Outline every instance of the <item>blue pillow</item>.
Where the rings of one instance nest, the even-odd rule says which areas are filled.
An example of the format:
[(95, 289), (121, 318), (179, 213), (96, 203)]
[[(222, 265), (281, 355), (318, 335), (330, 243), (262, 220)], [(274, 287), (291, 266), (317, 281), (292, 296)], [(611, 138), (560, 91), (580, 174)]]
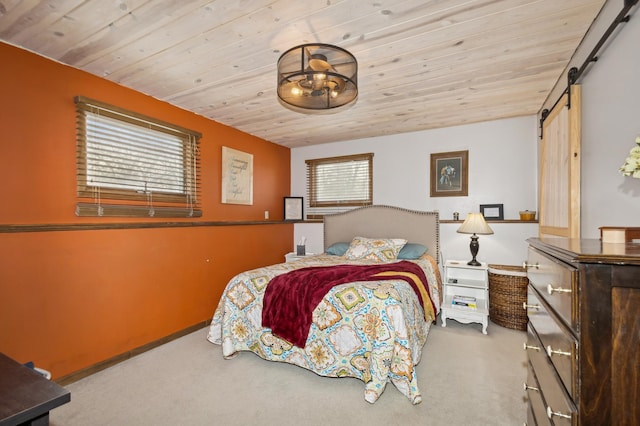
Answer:
[(343, 256), (346, 252), (350, 245), (350, 243), (348, 242), (339, 242), (333, 244), (326, 249), (326, 254), (338, 256)]
[(412, 243), (406, 243), (400, 251), (397, 258), (405, 260), (412, 260), (419, 259), (423, 254), (427, 252), (428, 248), (422, 244)]

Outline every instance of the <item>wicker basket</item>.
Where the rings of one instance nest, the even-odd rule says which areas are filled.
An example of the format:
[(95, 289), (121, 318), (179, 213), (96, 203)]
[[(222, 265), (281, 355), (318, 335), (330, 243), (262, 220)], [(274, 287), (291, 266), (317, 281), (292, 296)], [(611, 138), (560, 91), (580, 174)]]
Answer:
[(526, 310), (522, 306), (527, 300), (527, 290), (528, 280), (524, 267), (505, 265), (490, 265), (488, 270), (489, 282), (489, 315), (491, 320), (498, 325), (505, 327), (525, 331), (528, 319)]

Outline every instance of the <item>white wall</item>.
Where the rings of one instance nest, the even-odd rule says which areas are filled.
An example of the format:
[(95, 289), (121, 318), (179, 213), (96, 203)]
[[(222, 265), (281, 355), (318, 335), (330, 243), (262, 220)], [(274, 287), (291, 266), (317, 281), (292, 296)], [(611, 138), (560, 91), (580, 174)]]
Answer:
[[(478, 212), (480, 204), (504, 204), (505, 219), (518, 219), (520, 210), (537, 210), (537, 120), (535, 115), (419, 132), (296, 148), (291, 150), (291, 196), (305, 196), (306, 159), (370, 152), (374, 152), (374, 203), (392, 205), (418, 210), (439, 210), (441, 219), (451, 219), (454, 211), (459, 211), (462, 220), (468, 212)], [(429, 169), (431, 153), (469, 150), (469, 195), (465, 197), (430, 197)], [(480, 237), (479, 260), (499, 264), (520, 264), (526, 256), (526, 238), (537, 235), (537, 224), (513, 224), (493, 223), (494, 234)], [(469, 235), (455, 233), (460, 224), (441, 224), (441, 242), (444, 258), (470, 259)], [(322, 224), (295, 224), (294, 240), (298, 241), (302, 235), (307, 236), (307, 252), (321, 252), (323, 247)]]
[[(421, 210), (439, 210), (443, 219), (450, 219), (453, 211), (477, 211), (479, 204), (504, 203), (506, 218), (517, 218), (519, 209), (537, 210), (537, 121), (535, 117), (524, 117), (414, 133), (292, 149), (292, 195), (305, 196), (305, 159), (374, 151), (374, 202)], [(581, 228), (582, 238), (599, 238), (599, 226), (640, 226), (640, 180), (622, 176), (618, 171), (640, 132), (640, 52), (636, 41), (640, 40), (640, 14), (635, 7), (630, 22), (622, 24), (598, 55), (598, 61), (590, 65), (580, 82), (582, 90)], [(429, 198), (429, 153), (469, 149), (469, 197)], [(481, 237), (479, 259), (490, 263), (519, 264), (526, 254), (526, 237), (538, 235), (537, 224), (501, 224), (493, 223), (494, 235)], [(468, 236), (456, 233), (457, 224), (441, 224), (442, 251), (446, 258), (468, 258)], [(322, 251), (322, 224), (295, 224), (295, 241), (303, 235), (308, 236), (308, 250), (314, 252)], [(610, 23), (610, 17), (617, 14), (617, 5), (612, 16), (610, 12), (599, 25), (604, 30)]]
[(583, 106), (582, 115), (581, 212), (581, 233), (584, 238), (599, 238), (599, 226), (640, 226), (640, 179), (622, 176), (618, 171), (635, 143), (635, 138), (640, 135), (640, 49), (637, 44), (640, 39), (640, 13), (636, 12), (629, 22), (623, 24), (613, 40), (598, 55), (598, 61), (590, 66), (582, 81)]

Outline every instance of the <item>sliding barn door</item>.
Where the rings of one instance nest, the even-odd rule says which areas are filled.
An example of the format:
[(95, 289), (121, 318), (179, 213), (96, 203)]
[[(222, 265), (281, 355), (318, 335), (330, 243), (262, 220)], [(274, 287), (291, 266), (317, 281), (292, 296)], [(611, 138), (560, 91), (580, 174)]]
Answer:
[(572, 85), (550, 112), (544, 120), (542, 128), (541, 167), (540, 173), (539, 236), (560, 236), (572, 238), (580, 238), (580, 143), (581, 139), (580, 110), (580, 85)]

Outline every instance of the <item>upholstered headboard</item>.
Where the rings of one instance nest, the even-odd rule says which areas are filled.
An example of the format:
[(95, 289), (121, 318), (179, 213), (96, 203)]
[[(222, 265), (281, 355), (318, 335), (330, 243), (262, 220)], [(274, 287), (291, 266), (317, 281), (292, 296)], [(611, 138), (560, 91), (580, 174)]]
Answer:
[(435, 211), (416, 211), (385, 205), (373, 205), (359, 208), (342, 213), (324, 216), (324, 249), (337, 242), (350, 242), (354, 237), (359, 236), (370, 238), (403, 238), (413, 243), (419, 243), (428, 247), (428, 253), (440, 262), (439, 219), (439, 213)]

